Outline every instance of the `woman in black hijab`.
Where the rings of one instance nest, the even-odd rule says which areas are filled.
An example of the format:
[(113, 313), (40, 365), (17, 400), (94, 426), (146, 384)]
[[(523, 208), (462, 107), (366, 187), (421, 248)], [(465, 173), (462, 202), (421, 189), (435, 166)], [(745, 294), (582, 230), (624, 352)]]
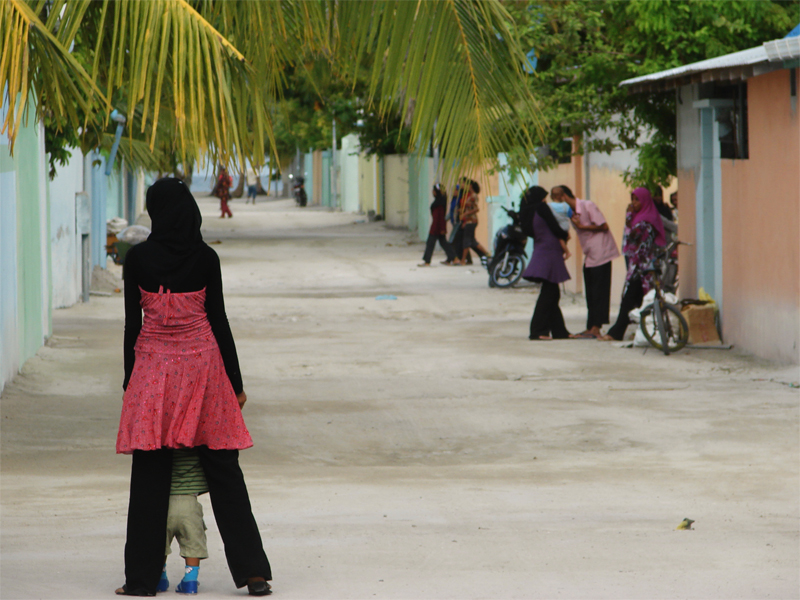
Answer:
[(161, 179), (148, 188), (146, 206), (152, 221), (152, 232), (147, 241), (133, 247), (127, 254), (124, 269), (125, 291), (125, 327), (124, 348), (125, 370), (123, 407), (116, 452), (133, 455), (125, 553), (125, 585), (116, 593), (137, 596), (155, 596), (163, 562), (174, 448), (195, 448), (203, 469), (231, 574), (237, 587), (247, 586), (251, 595), (269, 595), (271, 570), (252, 511), (244, 479), (238, 461), (238, 451), (253, 445), (240, 414), (246, 399), (235, 347), (225, 311), (219, 257), (202, 241), (200, 211), (186, 184), (176, 178)]
[(525, 191), (520, 206), (520, 213), (524, 231), (527, 224), (534, 241), (533, 253), (529, 264), (521, 277), (542, 284), (530, 325), (529, 340), (566, 339), (570, 337), (559, 306), (560, 294), (559, 284), (571, 278), (565, 266), (564, 253), (561, 242), (568, 238), (568, 232), (561, 228), (550, 207), (544, 200), (549, 193), (539, 186), (534, 186)]

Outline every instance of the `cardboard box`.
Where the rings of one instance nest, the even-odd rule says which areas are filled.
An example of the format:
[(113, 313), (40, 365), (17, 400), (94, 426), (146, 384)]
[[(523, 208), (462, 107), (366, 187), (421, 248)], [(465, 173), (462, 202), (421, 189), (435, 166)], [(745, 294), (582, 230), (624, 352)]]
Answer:
[(718, 333), (715, 321), (715, 308), (713, 304), (705, 305), (689, 305), (683, 308), (682, 314), (686, 319), (689, 326), (689, 344), (693, 345), (706, 344), (712, 344), (717, 345), (721, 343)]

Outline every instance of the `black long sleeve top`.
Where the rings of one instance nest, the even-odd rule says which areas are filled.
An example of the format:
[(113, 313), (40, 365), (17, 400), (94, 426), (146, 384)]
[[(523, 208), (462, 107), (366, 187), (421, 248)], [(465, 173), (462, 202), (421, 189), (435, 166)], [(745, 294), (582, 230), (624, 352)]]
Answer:
[(205, 244), (200, 247), (200, 255), (189, 267), (167, 277), (160, 275), (158, 265), (162, 263), (164, 251), (158, 244), (144, 242), (130, 249), (126, 256), (124, 271), (125, 288), (124, 377), (123, 389), (126, 389), (133, 370), (135, 359), (134, 347), (142, 327), (141, 288), (148, 292), (157, 293), (161, 285), (175, 293), (186, 293), (206, 289), (205, 308), (211, 328), (220, 349), (226, 372), (237, 395), (244, 390), (235, 344), (225, 310), (219, 257), (214, 250)]

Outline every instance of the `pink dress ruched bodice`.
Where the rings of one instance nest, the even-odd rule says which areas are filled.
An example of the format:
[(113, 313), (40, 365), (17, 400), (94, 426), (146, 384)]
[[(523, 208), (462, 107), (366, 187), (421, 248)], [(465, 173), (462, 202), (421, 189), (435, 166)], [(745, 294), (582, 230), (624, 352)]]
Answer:
[(244, 449), (252, 446), (252, 440), (243, 420), (236, 396), (226, 372), (220, 352), (205, 311), (205, 289), (196, 292), (174, 293), (160, 289), (157, 294), (140, 289), (144, 315), (141, 331), (136, 342), (134, 367), (124, 398), (116, 449), (118, 453), (165, 448), (186, 448), (204, 445), (212, 449)]

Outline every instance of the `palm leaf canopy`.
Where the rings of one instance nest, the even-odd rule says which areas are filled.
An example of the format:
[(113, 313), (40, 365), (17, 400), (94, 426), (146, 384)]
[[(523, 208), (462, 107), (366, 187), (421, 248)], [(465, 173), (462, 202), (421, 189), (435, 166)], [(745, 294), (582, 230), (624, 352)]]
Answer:
[(113, 107), (127, 115), (129, 135), (183, 156), (212, 158), (224, 162), (263, 164), (265, 149), (274, 154), (270, 112), (283, 93), (285, 67), (310, 52), (323, 56), (341, 72), (355, 72), (358, 64), (370, 63), (369, 100), (383, 115), (400, 109), (407, 115), (412, 139), (438, 143), (445, 166), (473, 167), (513, 147), (531, 149), (531, 136), (518, 114), (538, 114), (521, 69), (526, 57), (515, 41), (510, 17), (498, 1), (466, 0), (343, 2), (336, 0), (283, 1), (139, 0), (0, 0), (0, 31), (3, 39), (0, 84), (7, 90), (0, 103), (9, 105), (3, 128), (14, 142), (26, 104), (33, 103), (38, 118), (54, 114), (72, 127), (85, 127), (88, 121), (105, 123)]

